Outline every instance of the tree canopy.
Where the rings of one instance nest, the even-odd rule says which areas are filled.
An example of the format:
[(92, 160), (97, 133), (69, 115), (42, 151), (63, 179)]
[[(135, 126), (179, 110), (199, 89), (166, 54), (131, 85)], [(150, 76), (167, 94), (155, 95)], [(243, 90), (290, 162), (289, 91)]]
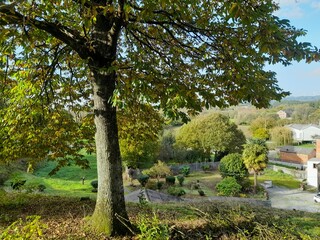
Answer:
[(276, 145), (274, 146), (282, 146), (289, 145), (293, 143), (293, 134), (291, 130), (289, 128), (285, 127), (274, 127), (270, 132), (272, 142)]
[(271, 116), (265, 116), (263, 117), (259, 117), (252, 121), (250, 125), (250, 130), (252, 133), (254, 138), (259, 138), (267, 140), (270, 136), (270, 134), (269, 132), (271, 128), (275, 127), (277, 123), (275, 118)]
[(212, 113), (212, 114), (201, 116), (192, 120), (187, 124), (181, 127), (181, 128), (177, 134), (176, 139), (177, 143), (187, 148), (191, 148), (203, 151), (209, 157), (211, 153), (215, 153), (217, 155), (225, 155), (229, 153), (241, 152), (242, 146), (245, 142), (245, 138), (241, 130), (238, 129), (236, 124), (232, 123), (229, 118), (219, 113)]
[[(5, 99), (1, 105), (1, 139), (8, 142), (7, 149), (16, 149), (10, 153), (3, 150), (1, 157), (11, 160), (23, 154), (19, 147), (27, 142), (29, 155), (36, 148), (44, 148), (38, 155), (48, 156), (59, 149), (54, 144), (61, 143), (65, 145), (56, 157), (65, 158), (90, 141), (80, 141), (86, 134), (81, 133), (77, 139), (73, 129), (87, 130), (65, 114), (66, 110), (77, 113), (81, 110), (92, 113), (96, 130), (95, 139), (98, 167), (98, 191), (96, 209), (92, 218), (92, 224), (97, 230), (105, 232), (109, 235), (123, 234), (129, 231), (120, 219), (127, 219), (124, 201), (120, 152), (118, 137), (117, 112), (137, 106), (148, 104), (172, 118), (187, 118), (187, 114), (197, 113), (204, 107), (214, 106), (223, 107), (247, 101), (258, 107), (266, 107), (271, 99), (278, 100), (289, 94), (278, 87), (274, 72), (264, 70), (265, 63), (287, 65), (293, 60), (318, 60), (318, 50), (307, 43), (298, 42), (297, 38), (304, 35), (306, 31), (292, 27), (288, 20), (278, 18), (272, 13), (279, 8), (272, 0), (224, 1), (181, 0), (141, 1), (113, 0), (106, 1), (100, 0), (15, 1), (3, 0), (0, 4), (0, 64), (1, 98)], [(57, 120), (58, 124), (51, 131), (49, 125)], [(17, 125), (21, 124), (26, 127), (20, 130)]]

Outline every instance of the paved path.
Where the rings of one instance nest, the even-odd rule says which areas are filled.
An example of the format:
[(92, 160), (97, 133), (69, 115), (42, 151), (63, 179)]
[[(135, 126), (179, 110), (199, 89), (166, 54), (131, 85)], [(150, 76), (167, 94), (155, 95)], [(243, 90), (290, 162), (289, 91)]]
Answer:
[(271, 206), (275, 208), (286, 209), (288, 209), (293, 210), (293, 209), (311, 212), (320, 212), (320, 203), (315, 203), (313, 199), (315, 195), (315, 193), (311, 193), (307, 191), (303, 191), (299, 189), (289, 189), (281, 187), (275, 186), (271, 187), (273, 188), (267, 188), (271, 202)]
[[(315, 203), (313, 199), (316, 193), (311, 193), (307, 191), (303, 191), (299, 189), (289, 189), (282, 187), (274, 186), (271, 188), (267, 188), (270, 200), (268, 201), (250, 199), (242, 198), (237, 198), (215, 197), (210, 197), (196, 200), (192, 199), (184, 199), (184, 201), (200, 201), (207, 200), (211, 201), (214, 200), (247, 202), (251, 203), (255, 205), (270, 206), (276, 208), (292, 210), (294, 209), (299, 210), (310, 212), (320, 212), (320, 203)], [(133, 200), (126, 196), (128, 202)], [(129, 192), (128, 189), (125, 188), (126, 192)], [(138, 197), (134, 200), (134, 201), (138, 201)]]

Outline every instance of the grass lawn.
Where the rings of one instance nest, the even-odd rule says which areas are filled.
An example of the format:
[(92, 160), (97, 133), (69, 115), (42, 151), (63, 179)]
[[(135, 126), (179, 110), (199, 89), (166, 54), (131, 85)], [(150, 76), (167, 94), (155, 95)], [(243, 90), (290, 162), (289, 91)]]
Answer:
[(186, 177), (185, 178), (183, 189), (185, 189), (186, 193), (187, 194), (183, 197), (197, 197), (199, 196), (198, 189), (194, 189), (193, 186), (197, 184), (198, 180), (201, 190), (203, 190), (206, 196), (215, 196), (217, 195), (215, 189), (216, 184), (222, 179), (220, 173), (217, 171), (209, 172), (205, 172), (199, 171), (201, 172), (195, 172)]
[[(301, 181), (300, 181), (296, 179), (292, 176), (288, 174), (283, 173), (271, 170), (272, 169), (265, 169), (262, 175), (259, 175), (257, 179), (258, 179), (258, 182), (262, 183), (267, 180), (271, 180), (273, 182), (273, 186), (274, 185), (285, 187), (291, 189), (295, 189), (300, 187)], [(253, 180), (253, 178), (251, 175), (250, 179)]]
[[(25, 188), (29, 188), (42, 184), (47, 187), (43, 193), (52, 195), (67, 196), (88, 197), (95, 198), (96, 194), (91, 192), (92, 188), (90, 182), (97, 179), (96, 160), (95, 155), (85, 155), (90, 164), (90, 169), (82, 169), (78, 166), (70, 166), (64, 167), (53, 176), (49, 176), (49, 172), (56, 166), (56, 162), (44, 162), (40, 164), (33, 173), (34, 174), (29, 174), (25, 172), (20, 170), (16, 171), (12, 174), (11, 179), (6, 182), (6, 187), (10, 186), (10, 182), (21, 179), (22, 180), (27, 180)], [(82, 177), (86, 178), (83, 185), (82, 183)]]

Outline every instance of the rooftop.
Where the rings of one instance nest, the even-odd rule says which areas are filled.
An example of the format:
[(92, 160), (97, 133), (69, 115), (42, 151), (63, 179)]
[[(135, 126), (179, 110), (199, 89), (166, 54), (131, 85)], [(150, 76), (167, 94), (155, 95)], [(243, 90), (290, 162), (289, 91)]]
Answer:
[(301, 130), (311, 127), (319, 128), (320, 130), (320, 126), (315, 124), (290, 124), (286, 126), (292, 128), (296, 129)]
[(315, 148), (308, 148), (292, 146), (284, 146), (280, 148), (280, 151), (283, 152), (293, 153), (304, 154), (308, 155), (314, 151), (315, 151)]

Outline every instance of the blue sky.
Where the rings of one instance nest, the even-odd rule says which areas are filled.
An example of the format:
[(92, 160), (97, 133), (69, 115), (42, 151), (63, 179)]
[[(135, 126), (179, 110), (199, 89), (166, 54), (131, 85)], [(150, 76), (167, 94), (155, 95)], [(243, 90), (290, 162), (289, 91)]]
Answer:
[[(291, 96), (309, 96), (320, 95), (320, 62), (308, 64), (304, 61), (300, 62), (293, 62), (293, 64), (287, 67), (280, 65), (269, 66), (268, 69), (276, 72), (279, 85), (284, 90), (291, 92)], [(320, 0), (273, 0), (280, 4), (280, 10), (275, 13), (278, 17), (285, 19), (289, 19), (292, 25), (299, 29), (302, 28), (307, 30), (307, 35), (299, 39), (300, 41), (309, 42), (320, 49)]]

